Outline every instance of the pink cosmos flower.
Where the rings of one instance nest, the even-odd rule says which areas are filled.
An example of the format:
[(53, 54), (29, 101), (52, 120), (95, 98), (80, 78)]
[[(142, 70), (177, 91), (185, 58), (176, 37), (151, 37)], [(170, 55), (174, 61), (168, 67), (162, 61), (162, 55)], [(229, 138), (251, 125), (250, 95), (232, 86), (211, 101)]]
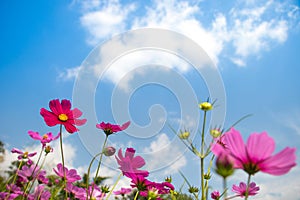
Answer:
[(120, 126), (121, 125), (116, 125), (108, 123), (102, 122), (100, 124), (96, 124), (96, 127), (104, 131), (104, 132), (107, 136), (117, 132), (122, 131), (126, 129), (127, 129), (130, 124), (130, 121), (127, 122)]
[(64, 178), (64, 171), (66, 176), (66, 178), (65, 176), (67, 182), (73, 183), (74, 182), (78, 180), (81, 180), (81, 177), (78, 175), (76, 170), (74, 169), (70, 169), (70, 170), (65, 167), (64, 166), (64, 170), (63, 167), (62, 163), (59, 163), (57, 166), (57, 171), (54, 167), (53, 169), (54, 171), (59, 177)]
[(76, 197), (78, 199), (86, 200), (86, 190), (83, 188), (78, 187), (69, 182), (68, 182), (66, 186), (66, 188), (67, 192), (73, 194), (75, 198)]
[(85, 119), (79, 119), (77, 118), (81, 117), (82, 113), (79, 109), (75, 108), (71, 111), (71, 103), (69, 100), (63, 99), (60, 103), (59, 99), (54, 99), (49, 102), (49, 106), (51, 111), (49, 111), (41, 107), (40, 114), (43, 116), (44, 120), (48, 126), (54, 126), (58, 124), (64, 125), (65, 129), (70, 133), (73, 133), (78, 131), (77, 127), (75, 126), (80, 126), (85, 124), (87, 120)]
[(47, 184), (48, 184), (48, 179), (46, 177), (46, 172), (45, 170), (41, 170), (40, 167), (33, 164), (34, 165), (29, 166), (29, 167), (25, 165), (22, 168), (18, 173), (18, 175), (21, 180), (21, 182), (25, 182), (26, 183), (31, 180), (36, 179), (41, 182)]
[(29, 158), (34, 156), (38, 153), (36, 152), (30, 153), (26, 152), (28, 151), (24, 152), (16, 148), (14, 148), (10, 151), (13, 153), (15, 153), (19, 154), (18, 158), (17, 156), (18, 160), (24, 159), (28, 159), (28, 164), (30, 165), (32, 164), (32, 160)]
[(47, 190), (46, 191), (43, 185), (37, 185), (35, 188), (34, 193), (29, 195), (28, 198), (28, 200), (37, 200), (35, 199), (43, 200), (47, 200), (51, 197), (51, 193)]
[(39, 140), (42, 144), (44, 148), (48, 142), (49, 144), (50, 142), (55, 140), (59, 138), (60, 134), (59, 134), (56, 136), (54, 138), (51, 132), (47, 133), (42, 136), (37, 132), (32, 131), (28, 131), (29, 136), (35, 140)]
[(281, 175), (285, 174), (290, 171), (292, 167), (296, 166), (295, 160), (297, 159), (295, 154), (296, 148), (287, 147), (278, 153), (274, 155), (272, 155), (275, 149), (275, 143), (273, 139), (265, 132), (259, 134), (255, 133), (251, 134), (247, 141), (247, 144), (244, 143), (241, 135), (238, 131), (233, 128), (228, 132), (223, 135), (224, 144), (219, 146), (217, 142), (212, 148), (212, 151), (217, 155), (223, 151), (229, 152), (234, 161), (234, 167), (242, 169), (248, 173), (248, 174), (253, 175), (259, 171), (273, 175)]
[[(90, 185), (88, 189), (88, 197), (89, 199), (98, 200), (103, 200), (106, 194), (104, 192), (103, 194), (101, 190), (97, 185), (93, 184), (94, 185)], [(82, 200), (86, 200), (87, 198), (87, 193), (85, 189), (81, 190), (83, 189), (78, 189), (75, 194), (76, 199)]]
[[(246, 195), (247, 188), (247, 184), (243, 182), (240, 182), (239, 186), (233, 185), (232, 187), (232, 191), (236, 193), (238, 196), (243, 197)], [(248, 190), (248, 196), (253, 196), (257, 194), (260, 189), (253, 181), (252, 183), (250, 183)]]
[(122, 155), (122, 151), (123, 150), (119, 149), (118, 154), (119, 157), (116, 156), (116, 159), (120, 167), (119, 168), (123, 173), (123, 175), (128, 176), (128, 173), (138, 174), (143, 176), (146, 177), (149, 175), (149, 172), (144, 170), (139, 170), (139, 168), (143, 167), (145, 164), (145, 160), (140, 156), (134, 156), (135, 152), (135, 149), (131, 148), (127, 148), (125, 154), (125, 156)]
[(220, 198), (220, 194), (219, 191), (215, 191), (211, 193), (211, 198), (215, 200), (218, 200)]
[(120, 190), (112, 192), (116, 195), (120, 195), (123, 196), (127, 194), (131, 193), (132, 189), (131, 191), (131, 188), (123, 188), (123, 186)]

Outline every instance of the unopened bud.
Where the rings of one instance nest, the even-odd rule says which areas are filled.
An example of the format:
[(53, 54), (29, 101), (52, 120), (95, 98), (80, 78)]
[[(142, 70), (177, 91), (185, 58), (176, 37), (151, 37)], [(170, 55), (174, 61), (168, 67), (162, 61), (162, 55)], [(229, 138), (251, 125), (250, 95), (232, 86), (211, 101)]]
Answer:
[(109, 157), (110, 156), (114, 155), (116, 151), (116, 149), (114, 147), (110, 146), (108, 147), (106, 147), (103, 151), (103, 153), (104, 155)]
[(204, 111), (208, 111), (213, 109), (213, 105), (211, 103), (207, 102), (203, 102), (199, 104), (199, 108)]

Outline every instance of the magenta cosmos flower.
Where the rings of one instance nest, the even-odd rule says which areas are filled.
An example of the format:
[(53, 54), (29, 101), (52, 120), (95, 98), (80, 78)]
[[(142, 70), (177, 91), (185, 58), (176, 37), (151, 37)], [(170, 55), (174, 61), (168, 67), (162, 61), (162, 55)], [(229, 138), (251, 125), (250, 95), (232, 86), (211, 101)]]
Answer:
[(104, 131), (104, 132), (107, 136), (117, 132), (122, 131), (126, 129), (127, 129), (130, 124), (130, 121), (127, 122), (120, 126), (121, 125), (116, 125), (108, 123), (102, 122), (100, 124), (96, 124), (96, 127)]
[[(243, 182), (240, 182), (239, 186), (233, 185), (232, 187), (232, 191), (235, 192), (238, 196), (242, 197), (246, 196), (247, 184)], [(253, 182), (249, 184), (248, 192), (248, 196), (253, 196), (257, 194), (260, 189), (254, 182)]]
[(47, 133), (42, 136), (37, 132), (32, 131), (28, 131), (29, 136), (35, 140), (39, 140), (42, 144), (44, 148), (48, 142), (49, 144), (50, 142), (55, 140), (59, 138), (60, 134), (59, 134), (56, 136), (54, 138), (51, 132)]
[(57, 171), (55, 168), (53, 169), (56, 174), (60, 177), (64, 179), (64, 173), (65, 171), (66, 180), (68, 183), (72, 183), (78, 180), (81, 180), (81, 177), (78, 175), (76, 170), (74, 169), (70, 169), (70, 170), (65, 167), (63, 169), (63, 166), (60, 162), (57, 166)]
[[(247, 144), (244, 143), (240, 132), (231, 127), (230, 131), (224, 134), (223, 137), (224, 144), (218, 146), (220, 150), (221, 146), (224, 150), (229, 152), (232, 157), (234, 161), (235, 168), (240, 168), (247, 172), (248, 174), (253, 175), (257, 172), (260, 171), (273, 175), (282, 175), (290, 171), (291, 168), (295, 166), (296, 155), (295, 154), (296, 148), (287, 147), (278, 153), (274, 155), (272, 155), (275, 149), (275, 143), (273, 139), (266, 132), (260, 133), (254, 133), (250, 135), (247, 141)], [(213, 149), (219, 149), (214, 147), (213, 147)], [(220, 152), (219, 150), (215, 152)]]
[(118, 154), (119, 157), (116, 156), (116, 159), (120, 167), (118, 168), (122, 171), (125, 176), (129, 177), (129, 174), (133, 173), (134, 174), (138, 174), (142, 176), (146, 177), (150, 174), (149, 173), (148, 171), (140, 170), (138, 169), (145, 165), (145, 160), (140, 156), (134, 156), (135, 154), (135, 149), (131, 148), (127, 148), (124, 156), (122, 155), (122, 151), (123, 150), (119, 149)]
[(211, 197), (212, 199), (216, 200), (220, 199), (220, 195), (219, 191), (215, 191), (211, 193)]
[(49, 106), (51, 111), (46, 110), (45, 108), (41, 108), (40, 113), (43, 117), (45, 122), (48, 126), (54, 126), (58, 124), (64, 125), (65, 129), (70, 133), (73, 133), (78, 131), (79, 130), (75, 127), (85, 124), (87, 120), (85, 119), (79, 119), (77, 118), (81, 117), (82, 113), (79, 109), (75, 108), (71, 111), (71, 103), (70, 101), (65, 99), (61, 100), (61, 103), (58, 99), (54, 99), (49, 102)]
[(18, 158), (17, 156), (18, 160), (25, 159), (29, 160), (27, 162), (27, 164), (31, 165), (33, 163), (31, 159), (29, 159), (37, 154), (37, 152), (30, 153), (26, 151), (27, 152), (24, 152), (16, 148), (14, 148), (10, 151), (13, 153), (15, 153), (19, 154)]

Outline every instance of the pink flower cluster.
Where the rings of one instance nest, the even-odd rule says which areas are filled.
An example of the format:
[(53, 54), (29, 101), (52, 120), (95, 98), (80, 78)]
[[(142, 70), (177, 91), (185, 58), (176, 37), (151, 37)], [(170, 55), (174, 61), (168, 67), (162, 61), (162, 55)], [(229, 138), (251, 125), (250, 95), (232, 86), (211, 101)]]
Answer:
[[(124, 156), (122, 155), (122, 151), (120, 148), (118, 152), (118, 157), (116, 156), (117, 161), (119, 165), (119, 168), (125, 176), (131, 179), (131, 186), (132, 188), (136, 188), (141, 196), (147, 197), (147, 199), (151, 198), (159, 200), (161, 199), (160, 196), (165, 194), (169, 194), (171, 192), (170, 191), (174, 190), (174, 186), (169, 182), (165, 182), (159, 183), (150, 181), (145, 177), (148, 177), (149, 173), (148, 171), (139, 169), (142, 168), (145, 164), (145, 160), (140, 156), (135, 156), (135, 149), (131, 148), (127, 148)], [(155, 197), (152, 196), (154, 193)]]

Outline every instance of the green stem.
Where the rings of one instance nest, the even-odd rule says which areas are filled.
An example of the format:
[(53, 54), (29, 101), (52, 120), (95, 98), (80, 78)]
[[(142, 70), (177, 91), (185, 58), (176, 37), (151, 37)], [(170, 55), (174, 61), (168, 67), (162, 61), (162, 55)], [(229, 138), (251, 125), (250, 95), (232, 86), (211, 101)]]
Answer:
[(247, 186), (245, 194), (245, 200), (247, 200), (249, 195), (248, 192), (249, 194), (249, 188), (250, 184), (251, 174), (249, 174), (247, 182)]
[(31, 191), (32, 188), (36, 179), (37, 179), (44, 165), (46, 158), (47, 154), (46, 154), (40, 167), (37, 173), (36, 172), (36, 176), (34, 176), (30, 187), (28, 191)]
[(204, 116), (202, 129), (201, 136), (201, 156), (200, 160), (201, 176), (201, 200), (205, 200), (205, 195), (204, 178), (204, 156), (205, 158), (204, 153), (204, 144), (205, 146), (204, 138), (206, 119), (206, 111), (204, 111)]
[(108, 200), (112, 192), (118, 183), (122, 175), (122, 174), (121, 172), (117, 179), (115, 183), (111, 189), (109, 193), (106, 198), (106, 200)]
[(223, 179), (223, 187), (224, 195), (224, 199), (228, 198), (227, 197), (227, 180), (225, 176)]
[(139, 192), (140, 191), (137, 191), (135, 196), (134, 199), (134, 200), (138, 200), (137, 199)]
[[(98, 176), (98, 175), (100, 168), (103, 156), (103, 152), (105, 148), (108, 137), (108, 135), (106, 135), (105, 140), (103, 144), (100, 156), (100, 158), (97, 169), (94, 179), (95, 181), (96, 179)], [(94, 185), (96, 184), (93, 184), (90, 198), (92, 198), (92, 194), (94, 189)]]
[[(62, 133), (62, 124), (60, 124), (60, 132), (59, 130), (60, 138), (60, 148), (62, 161), (63, 169), (64, 178), (63, 183), (63, 184), (66, 189), (66, 176), (65, 167), (65, 163), (63, 149), (63, 143), (62, 136), (63, 138)], [(65, 196), (67, 200), (67, 198), (68, 195), (66, 191)]]
[[(36, 171), (36, 167), (37, 168), (41, 158), (42, 153), (44, 149), (43, 145), (39, 155), (37, 162), (35, 165), (35, 166), (30, 176), (31, 177), (33, 176), (35, 171)], [(24, 191), (22, 195), (22, 199), (24, 199), (26, 195), (27, 191), (28, 188), (31, 181), (28, 181), (24, 189)], [(33, 185), (34, 180), (33, 178), (32, 183)]]
[(101, 152), (97, 154), (96, 154), (91, 161), (89, 165), (88, 170), (86, 181), (86, 190), (87, 196), (86, 194), (87, 198), (86, 199), (88, 200), (88, 196), (89, 196), (88, 192), (89, 182), (90, 173), (91, 167), (93, 163), (96, 158), (97, 157), (101, 154), (103, 153)]
[[(21, 160), (19, 164), (15, 175), (14, 174), (13, 180), (11, 184), (12, 185), (14, 185), (15, 182), (18, 174), (23, 162), (23, 160)], [(9, 199), (11, 191), (11, 188), (10, 188), (7, 195), (6, 194), (5, 200)], [(9, 178), (5, 185), (8, 185), (8, 181), (12, 178)]]

